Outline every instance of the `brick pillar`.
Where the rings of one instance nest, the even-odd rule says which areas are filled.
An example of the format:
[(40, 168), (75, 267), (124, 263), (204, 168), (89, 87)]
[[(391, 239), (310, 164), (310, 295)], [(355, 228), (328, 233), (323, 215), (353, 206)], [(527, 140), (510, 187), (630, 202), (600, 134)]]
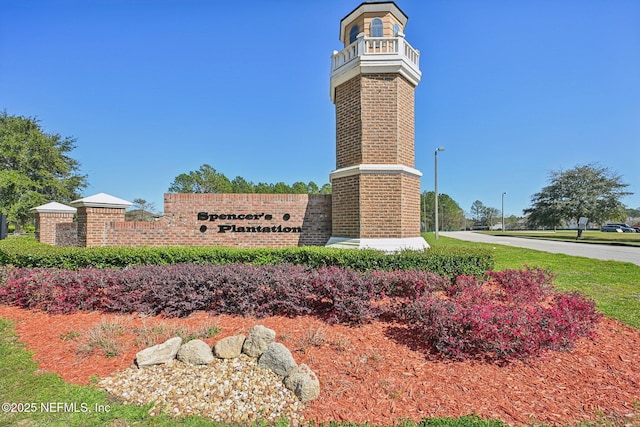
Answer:
[(111, 228), (111, 223), (116, 222), (123, 222), (125, 219), (125, 208), (115, 208), (95, 207), (83, 206), (78, 208), (78, 245), (85, 247), (105, 246), (107, 241), (107, 235)]
[(369, 248), (393, 251), (404, 249), (425, 250), (428, 246), (420, 234), (420, 172), (415, 169), (414, 138), (414, 91), (421, 78), (418, 62), (420, 54), (406, 42), (402, 31), (408, 19), (394, 2), (364, 2), (341, 21), (340, 37), (346, 46), (342, 52), (334, 52), (332, 59), (331, 86), (331, 98), (336, 107), (336, 169), (330, 175), (332, 186), (332, 236), (327, 246)]
[(56, 228), (57, 224), (66, 223), (72, 223), (76, 212), (75, 208), (55, 202), (30, 209), (36, 213), (35, 219), (36, 233), (36, 240), (41, 243), (52, 245), (56, 245)]
[(111, 231), (113, 222), (123, 222), (125, 219), (125, 211), (127, 207), (132, 206), (130, 202), (102, 193), (75, 201), (70, 204), (77, 207), (78, 233), (78, 246), (87, 247), (105, 246), (107, 244), (108, 234)]

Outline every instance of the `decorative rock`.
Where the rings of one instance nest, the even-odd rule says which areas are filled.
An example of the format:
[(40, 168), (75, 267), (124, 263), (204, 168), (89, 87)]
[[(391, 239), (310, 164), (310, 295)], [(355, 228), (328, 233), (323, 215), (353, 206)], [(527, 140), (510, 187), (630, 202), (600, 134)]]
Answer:
[(212, 363), (214, 359), (214, 357), (211, 349), (207, 343), (198, 339), (194, 339), (182, 345), (176, 355), (177, 359), (184, 363), (195, 365), (204, 365)]
[(303, 402), (307, 402), (317, 398), (320, 392), (320, 384), (318, 379), (314, 372), (305, 364), (298, 365), (300, 366), (292, 368), (288, 375), (284, 380), (285, 386), (290, 390)]
[[(146, 365), (145, 369), (130, 368), (112, 377), (103, 379), (100, 383), (101, 388), (129, 403), (140, 404), (154, 404), (149, 413), (153, 415), (164, 413), (170, 416), (200, 415), (221, 423), (245, 425), (258, 422), (274, 423), (283, 417), (290, 420), (292, 426), (303, 425), (303, 403), (319, 397), (320, 388), (319, 380), (307, 365), (297, 365), (290, 351), (282, 343), (270, 342), (259, 359), (242, 353), (245, 341), (243, 334), (220, 340), (215, 347), (215, 353), (221, 359), (215, 359), (208, 345), (200, 340), (193, 340), (180, 347), (182, 339), (177, 337), (139, 352), (135, 358), (139, 368)], [(257, 351), (263, 346), (259, 342), (273, 340), (276, 332), (262, 326), (252, 329), (252, 342), (245, 348)]]
[(245, 336), (240, 334), (222, 339), (217, 342), (214, 347), (214, 351), (215, 355), (219, 358), (226, 359), (239, 357), (242, 351), (243, 345), (246, 338)]
[(182, 342), (182, 338), (178, 337), (169, 339), (163, 343), (142, 350), (136, 354), (136, 362), (139, 367), (150, 366), (148, 365), (164, 364), (174, 360)]
[(260, 357), (258, 360), (258, 365), (265, 368), (269, 369), (282, 377), (286, 377), (291, 369), (297, 366), (297, 365), (291, 353), (287, 348), (287, 347), (280, 343), (272, 342), (274, 343), (269, 344), (265, 352)]
[(262, 325), (255, 325), (252, 329), (244, 343), (242, 351), (245, 354), (251, 357), (258, 358), (267, 349), (268, 345), (275, 341), (276, 333), (274, 330), (267, 328)]

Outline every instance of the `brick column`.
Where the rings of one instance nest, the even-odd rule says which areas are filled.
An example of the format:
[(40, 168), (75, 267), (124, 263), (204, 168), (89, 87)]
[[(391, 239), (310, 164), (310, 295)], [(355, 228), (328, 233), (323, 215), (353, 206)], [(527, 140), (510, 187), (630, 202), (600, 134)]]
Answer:
[(107, 246), (108, 234), (112, 228), (112, 223), (124, 221), (126, 208), (132, 205), (130, 202), (102, 193), (96, 195), (81, 199), (70, 203), (77, 208), (77, 213), (78, 225), (77, 229), (78, 235), (78, 246), (84, 247)]
[(46, 244), (52, 245), (56, 245), (56, 228), (57, 224), (66, 223), (72, 223), (76, 212), (75, 208), (57, 203), (56, 201), (30, 209), (35, 213), (36, 241)]

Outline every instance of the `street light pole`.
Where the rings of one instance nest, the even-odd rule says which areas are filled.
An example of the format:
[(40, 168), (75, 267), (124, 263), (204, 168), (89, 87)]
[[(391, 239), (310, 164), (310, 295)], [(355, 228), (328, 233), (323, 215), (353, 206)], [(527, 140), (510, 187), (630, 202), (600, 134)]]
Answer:
[(504, 192), (502, 194), (502, 230), (500, 231), (504, 232), (505, 231), (504, 216), (504, 196), (508, 193)]
[(443, 147), (438, 147), (435, 151), (435, 208), (435, 239), (439, 239), (438, 211), (438, 151), (443, 151), (446, 149)]
[(427, 213), (426, 204), (426, 190), (422, 196), (422, 198), (423, 204), (422, 202), (423, 208), (422, 207), (423, 215), (424, 220), (423, 218), (424, 230), (422, 231), (426, 232), (427, 231), (426, 222)]

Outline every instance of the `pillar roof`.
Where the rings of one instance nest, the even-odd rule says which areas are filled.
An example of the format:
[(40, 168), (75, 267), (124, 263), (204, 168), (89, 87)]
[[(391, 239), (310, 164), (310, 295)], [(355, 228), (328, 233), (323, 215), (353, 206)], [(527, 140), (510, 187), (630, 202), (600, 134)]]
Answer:
[(29, 210), (41, 213), (74, 213), (78, 210), (76, 208), (69, 206), (56, 202), (51, 202), (49, 203), (32, 208)]
[(133, 204), (130, 202), (105, 193), (99, 193), (94, 195), (73, 201), (69, 204), (76, 207), (91, 207), (114, 208), (128, 208)]

